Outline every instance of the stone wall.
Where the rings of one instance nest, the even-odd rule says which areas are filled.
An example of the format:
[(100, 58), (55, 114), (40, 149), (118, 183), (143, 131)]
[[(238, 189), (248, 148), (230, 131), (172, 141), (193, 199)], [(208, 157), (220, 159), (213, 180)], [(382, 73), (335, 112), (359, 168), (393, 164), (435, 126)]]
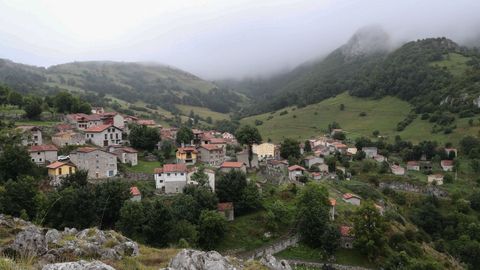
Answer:
[(128, 171), (123, 173), (123, 177), (127, 179), (136, 180), (146, 180), (144, 181), (152, 180), (153, 182), (154, 178), (153, 173), (149, 174), (150, 173), (134, 172), (128, 172)]
[(246, 259), (253, 259), (275, 254), (280, 252), (288, 248), (288, 247), (295, 246), (297, 245), (299, 241), (299, 237), (296, 235), (289, 237), (285, 239), (280, 240), (267, 246), (262, 247), (252, 251), (245, 253), (240, 256)]
[(343, 265), (331, 263), (320, 263), (310, 262), (295, 260), (287, 260), (289, 264), (293, 267), (300, 266), (310, 267), (314, 268), (323, 269), (322, 267), (326, 266), (331, 268), (327, 268), (327, 269), (346, 270), (370, 270), (372, 269), (368, 268), (356, 266)]
[(403, 191), (419, 193), (424, 194), (429, 194), (434, 195), (438, 197), (446, 197), (448, 196), (448, 192), (439, 188), (440, 187), (430, 185), (422, 186), (404, 182), (381, 182), (379, 185), (380, 188), (389, 188), (395, 190), (399, 190)]

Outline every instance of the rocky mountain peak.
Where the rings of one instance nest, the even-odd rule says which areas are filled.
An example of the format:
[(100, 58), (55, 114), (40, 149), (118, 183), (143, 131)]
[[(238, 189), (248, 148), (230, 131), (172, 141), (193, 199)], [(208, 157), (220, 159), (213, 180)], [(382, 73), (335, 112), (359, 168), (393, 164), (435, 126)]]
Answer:
[(367, 56), (376, 53), (386, 52), (390, 50), (391, 46), (390, 36), (388, 35), (382, 27), (375, 25), (367, 26), (359, 29), (355, 33), (343, 47), (342, 45), (341, 51), (345, 58), (349, 59), (363, 56)]

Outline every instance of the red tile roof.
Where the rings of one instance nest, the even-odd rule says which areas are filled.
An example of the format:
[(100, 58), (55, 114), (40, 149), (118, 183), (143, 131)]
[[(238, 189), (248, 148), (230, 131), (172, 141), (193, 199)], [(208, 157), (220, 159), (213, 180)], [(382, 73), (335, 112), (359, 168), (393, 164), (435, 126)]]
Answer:
[(152, 126), (156, 125), (155, 121), (153, 120), (140, 119), (136, 121), (137, 124), (142, 125), (148, 126)]
[(343, 198), (346, 199), (356, 198), (360, 199), (360, 197), (354, 194), (349, 193), (345, 193), (344, 195), (343, 193)]
[(304, 171), (307, 170), (303, 167), (298, 165), (294, 165), (287, 168), (289, 169), (287, 170), (291, 171), (300, 170)]
[(58, 151), (58, 148), (56, 146), (52, 145), (34, 145), (29, 147), (29, 152), (35, 152), (52, 151)]
[(124, 147), (121, 149), (125, 152), (130, 153), (137, 153), (139, 152), (135, 149), (130, 147)]
[(212, 144), (225, 144), (226, 142), (226, 140), (222, 138), (213, 138), (209, 139), (209, 142)]
[(141, 194), (139, 190), (136, 186), (134, 186), (130, 188), (130, 192), (132, 196), (140, 196)]
[(187, 168), (185, 164), (167, 164), (163, 165), (163, 168), (155, 168), (154, 171), (157, 174), (162, 173), (181, 172), (186, 172), (187, 170)]
[(441, 160), (441, 166), (453, 166), (454, 162), (451, 160)]
[(101, 132), (108, 128), (113, 127), (113, 125), (109, 124), (102, 124), (104, 125), (99, 125), (93, 126), (89, 128), (85, 129), (85, 132), (89, 132), (94, 133)]
[(57, 161), (55, 162), (54, 162), (46, 166), (47, 168), (51, 169), (55, 169), (65, 165), (67, 165), (71, 166), (76, 167), (73, 163), (69, 162), (63, 162)]
[(351, 233), (352, 227), (346, 226), (341, 226), (340, 228), (340, 232), (341, 236), (351, 236)]
[(228, 202), (224, 203), (218, 203), (217, 206), (218, 211), (232, 210), (233, 208), (233, 203), (231, 202)]
[(74, 114), (70, 114), (66, 116), (69, 117), (75, 120), (75, 121), (79, 121), (83, 120), (84, 121), (99, 121), (101, 120), (101, 116), (96, 114), (92, 114), (90, 115), (82, 113), (78, 113)]
[(221, 168), (240, 168), (245, 165), (241, 162), (228, 162), (226, 161), (221, 164)]
[(335, 206), (336, 204), (336, 199), (332, 198), (329, 199), (330, 203), (331, 206)]
[(80, 147), (79, 149), (78, 147), (76, 151), (78, 152), (87, 153), (97, 150), (101, 150), (100, 149), (93, 147)]
[(221, 151), (223, 148), (220, 146), (212, 144), (205, 144), (207, 145), (203, 145), (198, 148), (203, 148), (209, 151)]
[(197, 153), (197, 151), (193, 146), (190, 146), (186, 147), (181, 147), (177, 149), (177, 152), (181, 153), (185, 153), (190, 152)]
[(419, 166), (419, 162), (417, 161), (408, 161), (407, 164), (407, 166)]

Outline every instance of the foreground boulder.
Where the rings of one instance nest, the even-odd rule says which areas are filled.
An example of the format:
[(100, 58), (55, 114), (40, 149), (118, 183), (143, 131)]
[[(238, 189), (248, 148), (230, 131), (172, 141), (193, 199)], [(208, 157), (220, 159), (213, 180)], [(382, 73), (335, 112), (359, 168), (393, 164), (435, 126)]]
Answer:
[(41, 269), (44, 270), (115, 270), (114, 268), (99, 261), (94, 261), (90, 262), (84, 261), (79, 261), (77, 262), (72, 262), (62, 263), (50, 264), (46, 265)]
[[(260, 261), (260, 263), (252, 261), (243, 262), (242, 260), (222, 255), (215, 251), (204, 252), (196, 250), (184, 249), (175, 256), (171, 261), (168, 268), (163, 269), (166, 270), (241, 270), (248, 267), (250, 269), (260, 269), (283, 270), (292, 270), (287, 261), (278, 261), (273, 255), (268, 255)], [(257, 267), (251, 268), (255, 263)]]
[(75, 259), (86, 258), (97, 258), (103, 260), (119, 260), (126, 256), (135, 256), (139, 255), (139, 248), (137, 243), (122, 235), (114, 231), (105, 231), (94, 228), (78, 231), (73, 228), (65, 228), (62, 232), (55, 229), (46, 229), (25, 221), (0, 214), (0, 228), (15, 235), (13, 242), (0, 248), (0, 253), (5, 252), (38, 257), (42, 263), (52, 263)]

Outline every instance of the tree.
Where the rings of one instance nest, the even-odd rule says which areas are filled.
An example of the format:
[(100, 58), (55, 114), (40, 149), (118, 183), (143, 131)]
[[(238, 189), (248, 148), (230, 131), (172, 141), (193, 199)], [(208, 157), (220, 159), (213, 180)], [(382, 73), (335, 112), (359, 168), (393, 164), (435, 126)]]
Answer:
[(116, 225), (122, 233), (123, 233), (127, 236), (132, 238), (145, 240), (143, 237), (143, 226), (147, 221), (148, 216), (146, 215), (144, 205), (140, 202), (126, 201), (122, 207), (120, 211), (119, 219)]
[(251, 169), (251, 162), (253, 158), (253, 152), (252, 148), (253, 144), (257, 144), (261, 143), (262, 139), (262, 138), (257, 128), (249, 126), (250, 125), (245, 125), (240, 128), (237, 132), (236, 137), (239, 143), (243, 145), (247, 145), (248, 147), (248, 156), (249, 166)]
[(100, 219), (100, 228), (112, 228), (114, 224), (118, 221), (120, 214), (120, 210), (122, 207), (124, 202), (131, 198), (129, 185), (124, 182), (113, 181), (104, 183), (95, 186), (95, 192), (96, 206), (97, 214)]
[(191, 184), (190, 184), (186, 186), (185, 187), (183, 191), (186, 194), (193, 196), (199, 208), (200, 209), (213, 210), (217, 208), (218, 200), (216, 194), (212, 192), (210, 186), (203, 186)]
[(246, 176), (242, 171), (232, 170), (227, 173), (220, 175), (220, 176), (216, 184), (216, 188), (215, 190), (220, 202), (233, 202), (235, 209), (236, 213), (241, 214), (260, 207), (261, 201), (260, 195), (256, 186), (254, 182), (247, 183)]
[(26, 113), (26, 117), (30, 119), (34, 119), (39, 117), (42, 112), (42, 102), (39, 98), (30, 96), (26, 99), (24, 109)]
[(72, 187), (74, 188), (78, 188), (87, 186), (88, 182), (88, 171), (84, 170), (78, 170), (73, 174), (68, 175), (62, 178), (62, 188)]
[(339, 105), (339, 107), (340, 111), (344, 111), (345, 110), (345, 106), (343, 103)]
[(171, 205), (171, 211), (173, 219), (178, 220), (182, 220), (182, 219), (186, 220), (191, 223), (197, 223), (201, 210), (194, 197), (190, 195), (186, 194), (177, 194), (173, 199)]
[(169, 208), (159, 199), (156, 199), (152, 201), (147, 201), (145, 207), (145, 212), (147, 217), (147, 221), (144, 225), (144, 234), (146, 238), (147, 243), (151, 244), (156, 246), (163, 247), (167, 245), (169, 241), (169, 233), (171, 232), (173, 225), (173, 220), (171, 212)]
[(130, 132), (129, 137), (130, 142), (131, 146), (135, 148), (149, 151), (153, 151), (156, 147), (160, 139), (160, 135), (158, 129), (145, 126), (141, 125), (133, 125)]
[(199, 227), (199, 243), (202, 248), (209, 250), (215, 247), (215, 246), (223, 237), (226, 231), (226, 221), (225, 217), (221, 214), (215, 211), (202, 211), (200, 216)]
[(3, 146), (3, 152), (0, 152), (0, 181), (4, 182), (10, 179), (15, 180), (19, 175), (34, 174), (35, 172), (35, 165), (32, 161), (25, 147), (15, 144), (11, 144)]
[(298, 230), (302, 240), (308, 245), (312, 247), (324, 247), (325, 243), (323, 241), (324, 237), (323, 235), (327, 227), (329, 220), (329, 208), (328, 191), (323, 187), (313, 182), (309, 182), (300, 194), (297, 206), (297, 218)]
[(161, 142), (161, 145), (160, 149), (162, 153), (164, 158), (168, 160), (169, 159), (172, 157), (172, 153), (174, 149), (174, 146), (172, 142), (168, 140)]
[(312, 148), (309, 140), (306, 140), (304, 144), (305, 145), (304, 148), (304, 152), (308, 153), (312, 152)]
[(177, 131), (176, 140), (176, 141), (178, 145), (185, 144), (190, 144), (194, 137), (193, 134), (192, 130), (188, 127), (187, 126), (183, 126)]
[(383, 249), (384, 242), (385, 222), (377, 209), (371, 201), (368, 201), (360, 206), (360, 207), (356, 212), (354, 218), (354, 229), (355, 241), (354, 243), (357, 248), (368, 256), (370, 260), (375, 259)]
[(179, 243), (182, 239), (188, 243), (188, 247), (191, 246), (196, 246), (198, 241), (198, 233), (197, 229), (195, 225), (186, 220), (181, 220), (177, 221), (170, 234), (170, 242), (175, 243)]
[(22, 107), (23, 103), (23, 97), (20, 93), (13, 91), (11, 91), (8, 96), (8, 103), (12, 105), (16, 105), (17, 106)]
[(280, 156), (285, 159), (290, 159), (288, 158), (292, 157), (296, 159), (299, 159), (301, 155), (300, 150), (299, 142), (293, 139), (287, 138), (281, 143), (280, 150)]
[(209, 179), (208, 175), (204, 173), (204, 167), (202, 166), (200, 167), (199, 167), (197, 171), (192, 174), (191, 179), (193, 181), (197, 183), (201, 186), (209, 186)]
[(3, 206), (1, 210), (3, 213), (16, 216), (20, 216), (21, 212), (24, 211), (30, 218), (34, 218), (36, 216), (37, 206), (36, 197), (38, 194), (38, 183), (33, 177), (29, 176), (23, 176), (15, 180), (9, 180), (5, 185), (3, 192), (0, 193), (0, 205)]

